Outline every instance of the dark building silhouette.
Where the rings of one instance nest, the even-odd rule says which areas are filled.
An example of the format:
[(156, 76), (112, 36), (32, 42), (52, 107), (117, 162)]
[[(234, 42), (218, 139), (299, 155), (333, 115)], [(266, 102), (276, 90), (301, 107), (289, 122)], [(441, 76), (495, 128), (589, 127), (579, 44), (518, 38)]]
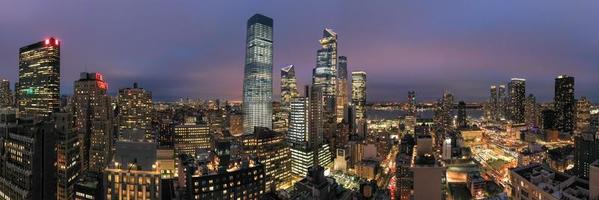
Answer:
[(567, 133), (571, 133), (574, 129), (574, 118), (576, 102), (575, 103), (574, 88), (574, 77), (563, 75), (559, 75), (555, 80), (555, 87), (554, 106), (556, 113), (556, 117), (557, 121), (556, 127), (559, 131)]

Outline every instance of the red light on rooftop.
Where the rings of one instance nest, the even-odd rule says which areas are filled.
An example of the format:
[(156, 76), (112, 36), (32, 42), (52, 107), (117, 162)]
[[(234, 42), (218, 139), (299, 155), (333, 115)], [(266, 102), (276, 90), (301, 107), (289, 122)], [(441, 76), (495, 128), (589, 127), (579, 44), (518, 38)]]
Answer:
[(97, 81), (97, 86), (101, 89), (106, 90), (108, 86), (105, 82)]
[(102, 80), (103, 82), (104, 78), (103, 80), (103, 75), (99, 73), (96, 73), (96, 80)]
[(50, 43), (50, 39), (45, 39), (45, 45), (49, 45)]
[(59, 41), (56, 39), (54, 39), (54, 41), (55, 45), (59, 45)]

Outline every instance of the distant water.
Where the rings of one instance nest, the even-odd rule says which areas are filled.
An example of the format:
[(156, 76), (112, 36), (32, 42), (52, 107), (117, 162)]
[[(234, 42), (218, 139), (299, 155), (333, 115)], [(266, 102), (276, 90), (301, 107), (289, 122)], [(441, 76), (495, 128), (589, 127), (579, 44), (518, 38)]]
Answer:
[[(367, 109), (366, 114), (368, 119), (376, 120), (389, 119), (396, 119), (401, 116), (405, 116), (407, 112), (400, 110), (379, 110)], [(481, 118), (483, 115), (483, 111), (480, 109), (467, 109), (466, 112), (468, 117), (471, 118)], [(434, 114), (435, 113), (431, 110), (426, 110), (419, 112), (420, 119), (421, 118), (432, 118)], [(457, 110), (453, 109), (453, 115), (457, 115)]]

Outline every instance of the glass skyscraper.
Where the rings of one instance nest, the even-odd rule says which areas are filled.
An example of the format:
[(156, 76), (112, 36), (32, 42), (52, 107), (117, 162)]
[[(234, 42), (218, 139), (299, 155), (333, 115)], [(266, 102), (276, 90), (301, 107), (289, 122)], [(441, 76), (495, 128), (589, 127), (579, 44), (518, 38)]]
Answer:
[(248, 20), (247, 27), (246, 53), (244, 73), (243, 96), (243, 112), (244, 116), (243, 120), (244, 134), (253, 133), (255, 127), (263, 127), (272, 128), (272, 78), (273, 44), (273, 19), (260, 14), (256, 14)]
[(288, 65), (290, 66), (283, 67), (281, 70), (281, 105), (286, 112), (290, 111), (289, 110), (290, 103), (292, 99), (298, 96), (297, 81), (294, 68), (295, 69), (294, 65)]
[(355, 107), (356, 113), (356, 120), (361, 120), (365, 119), (365, 115), (366, 93), (366, 72), (362, 71), (358, 71), (356, 72), (352, 72), (352, 102)]
[(339, 123), (343, 120), (345, 111), (346, 111), (348, 103), (348, 80), (347, 61), (347, 57), (343, 56), (339, 56), (338, 60), (337, 77), (337, 91), (336, 111), (337, 123)]
[(50, 113), (57, 110), (60, 104), (60, 41), (54, 38), (49, 38), (42, 41), (20, 48), (19, 53), (19, 81), (16, 89), (19, 112), (23, 115), (38, 119), (49, 116)]
[(325, 29), (323, 32), (323, 37), (319, 41), (322, 47), (322, 48), (317, 51), (317, 61), (316, 66), (313, 70), (313, 86), (316, 87), (322, 88), (322, 94), (325, 101), (325, 111), (335, 113), (336, 111), (335, 105), (336, 101), (335, 94), (337, 90), (336, 86), (337, 66), (337, 34), (330, 29)]

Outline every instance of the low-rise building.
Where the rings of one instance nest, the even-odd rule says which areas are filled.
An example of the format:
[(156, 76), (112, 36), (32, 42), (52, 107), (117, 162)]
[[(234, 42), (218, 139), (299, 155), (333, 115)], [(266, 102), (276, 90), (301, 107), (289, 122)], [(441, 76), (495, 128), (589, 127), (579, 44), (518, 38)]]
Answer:
[(575, 200), (584, 200), (589, 198), (589, 182), (583, 179), (553, 170), (544, 165), (538, 164), (531, 164), (531, 165), (515, 168), (510, 170), (511, 191), (510, 191), (512, 199), (560, 200), (562, 199)]

